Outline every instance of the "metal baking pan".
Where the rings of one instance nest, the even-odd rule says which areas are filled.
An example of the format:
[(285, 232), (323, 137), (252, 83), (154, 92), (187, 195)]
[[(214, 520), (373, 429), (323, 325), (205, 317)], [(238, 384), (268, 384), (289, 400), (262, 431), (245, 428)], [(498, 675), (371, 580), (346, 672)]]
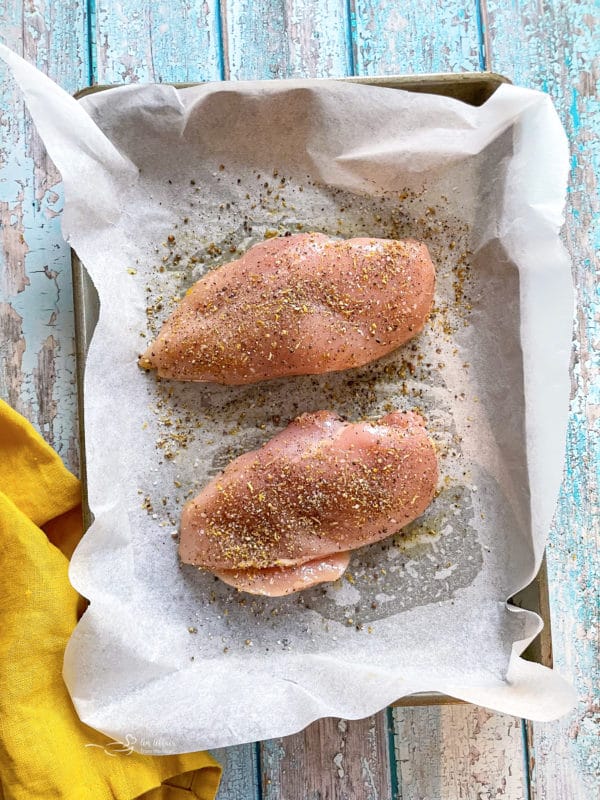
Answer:
[[(455, 74), (404, 75), (360, 78), (356, 77), (339, 79), (352, 82), (424, 93), (431, 93), (451, 97), (478, 107), (492, 95), (501, 84), (510, 82), (506, 77), (492, 73), (461, 73)], [(91, 519), (86, 496), (85, 441), (83, 395), (83, 376), (87, 349), (98, 319), (99, 303), (96, 291), (83, 265), (73, 251), (72, 262), (75, 326), (81, 466), (85, 528), (89, 526)], [(515, 606), (531, 610), (540, 615), (544, 622), (544, 628), (523, 654), (523, 658), (552, 668), (552, 648), (547, 573), (545, 558), (538, 574), (529, 586), (509, 600)], [(400, 699), (395, 705), (405, 706), (454, 704), (463, 702), (438, 693), (419, 693)], [(89, 94), (115, 87), (107, 85), (98, 85), (83, 89), (74, 95), (79, 99)], [(197, 85), (192, 83), (173, 84), (177, 89)]]

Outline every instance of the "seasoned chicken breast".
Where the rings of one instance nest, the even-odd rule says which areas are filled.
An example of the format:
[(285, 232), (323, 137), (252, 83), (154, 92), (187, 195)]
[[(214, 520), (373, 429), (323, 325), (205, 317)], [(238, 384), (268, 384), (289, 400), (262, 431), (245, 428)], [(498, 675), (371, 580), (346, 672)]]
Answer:
[(272, 239), (251, 247), (244, 256), (206, 275), (191, 288), (162, 327), (159, 335), (139, 360), (142, 367), (156, 370), (160, 376), (177, 380), (215, 382), (228, 385), (247, 384), (276, 377), (323, 373), (361, 366), (397, 348), (421, 330), (432, 307), (435, 273), (426, 245), (412, 240), (401, 241), (366, 238), (337, 240), (316, 232)]
[(376, 422), (347, 423), (328, 411), (304, 414), (259, 449), (240, 456), (183, 508), (179, 552), (183, 562), (209, 569), (226, 582), (250, 593), (281, 595), (341, 576), (347, 565), (349, 551), (391, 535), (422, 514), (434, 496), (437, 480), (437, 461), (434, 447), (427, 435), (422, 419), (414, 413), (393, 412)]

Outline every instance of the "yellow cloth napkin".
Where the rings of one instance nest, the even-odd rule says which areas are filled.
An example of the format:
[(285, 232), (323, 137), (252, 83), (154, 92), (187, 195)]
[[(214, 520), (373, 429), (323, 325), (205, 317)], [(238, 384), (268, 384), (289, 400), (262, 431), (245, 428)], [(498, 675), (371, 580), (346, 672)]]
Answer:
[(64, 648), (83, 608), (82, 600), (71, 586), (67, 577), (68, 560), (82, 532), (79, 481), (66, 469), (57, 455), (25, 419), (0, 400), (0, 799), (5, 800), (39, 800), (49, 798), (64, 800), (131, 800), (143, 794), (144, 800), (214, 800), (222, 770), (209, 754), (202, 752), (171, 756), (150, 756), (133, 753), (79, 721), (61, 676)]

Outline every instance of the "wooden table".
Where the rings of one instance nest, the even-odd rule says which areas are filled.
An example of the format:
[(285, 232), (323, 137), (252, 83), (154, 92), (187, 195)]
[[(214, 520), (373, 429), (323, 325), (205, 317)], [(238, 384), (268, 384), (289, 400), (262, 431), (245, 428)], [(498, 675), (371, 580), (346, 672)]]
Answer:
[[(518, 83), (551, 93), (571, 140), (572, 156), (565, 240), (572, 255), (578, 302), (574, 332), (573, 387), (566, 473), (548, 550), (555, 666), (576, 685), (580, 701), (573, 714), (554, 724), (534, 724), (466, 705), (388, 710), (364, 721), (322, 720), (294, 737), (218, 751), (225, 768), (219, 800), (362, 800), (489, 800), (493, 799), (586, 800), (596, 797), (599, 762), (598, 564), (600, 435), (598, 260), (600, 248), (600, 124), (599, 77), (600, 3), (596, 0), (477, 0), (463, 4), (455, 0), (414, 0), (405, 3), (375, 0), (87, 0), (10, 0), (0, 4), (0, 37), (71, 92), (93, 83), (161, 82), (494, 70)], [(4, 85), (0, 107), (0, 214), (3, 268), (0, 277), (0, 394), (33, 422), (73, 470), (78, 471), (78, 452), (72, 299), (69, 250), (60, 235), (61, 183), (24, 111), (19, 92), (10, 81)]]

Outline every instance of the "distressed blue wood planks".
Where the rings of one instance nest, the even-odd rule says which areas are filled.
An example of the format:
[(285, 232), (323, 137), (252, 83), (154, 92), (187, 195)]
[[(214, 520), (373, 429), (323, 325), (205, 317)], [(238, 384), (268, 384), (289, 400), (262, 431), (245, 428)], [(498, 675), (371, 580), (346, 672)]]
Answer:
[[(35, 132), (15, 84), (7, 78), (5, 67), (0, 67), (0, 77), (3, 82), (0, 116), (3, 133), (0, 145), (0, 220), (2, 247), (0, 254), (0, 394), (18, 410), (27, 416), (73, 470), (78, 471), (78, 438), (76, 412), (74, 329), (71, 283), (70, 252), (60, 233), (60, 216), (63, 200), (60, 178)], [(72, 91), (87, 83), (89, 68), (87, 54), (85, 6), (80, 2), (71, 1), (62, 3), (16, 2), (0, 6), (0, 34), (2, 41), (47, 73), (67, 90)]]
[(261, 782), (260, 766), (257, 747), (251, 744), (234, 747), (229, 747), (216, 750), (211, 753), (222, 766), (223, 772), (217, 800), (260, 800), (261, 796), (260, 790)]
[(257, 79), (303, 77), (336, 77), (351, 74), (353, 70), (349, 20), (346, 0), (323, 0), (317, 4), (310, 0), (226, 0), (222, 4), (224, 11), (224, 36), (226, 43), (226, 77), (233, 79)]
[(509, 800), (528, 800), (528, 784), (523, 755), (523, 742), (521, 720), (480, 707), (463, 705), (447, 705), (408, 709), (397, 709), (395, 715), (395, 737), (398, 780), (402, 800), (421, 800), (426, 797), (438, 800), (505, 798)]
[(180, 82), (218, 80), (223, 77), (223, 57), (220, 6), (218, 0), (169, 0), (165, 2), (141, 2), (134, 0), (94, 0), (95, 11), (90, 28), (94, 70), (93, 83)]
[(388, 725), (386, 712), (382, 712), (363, 720), (343, 720), (332, 718), (321, 719), (296, 735), (263, 743), (261, 750), (263, 779), (263, 800), (300, 800), (306, 798), (359, 798), (366, 800), (394, 800), (395, 794), (392, 779), (393, 770), (388, 749)]
[(383, 0), (352, 0), (353, 13), (352, 26), (355, 54), (356, 74), (368, 75), (404, 73), (449, 72), (472, 71), (482, 69), (481, 52), (476, 3), (464, 3), (457, 0), (429, 2), (425, 0), (413, 0), (409, 3), (390, 3)]

